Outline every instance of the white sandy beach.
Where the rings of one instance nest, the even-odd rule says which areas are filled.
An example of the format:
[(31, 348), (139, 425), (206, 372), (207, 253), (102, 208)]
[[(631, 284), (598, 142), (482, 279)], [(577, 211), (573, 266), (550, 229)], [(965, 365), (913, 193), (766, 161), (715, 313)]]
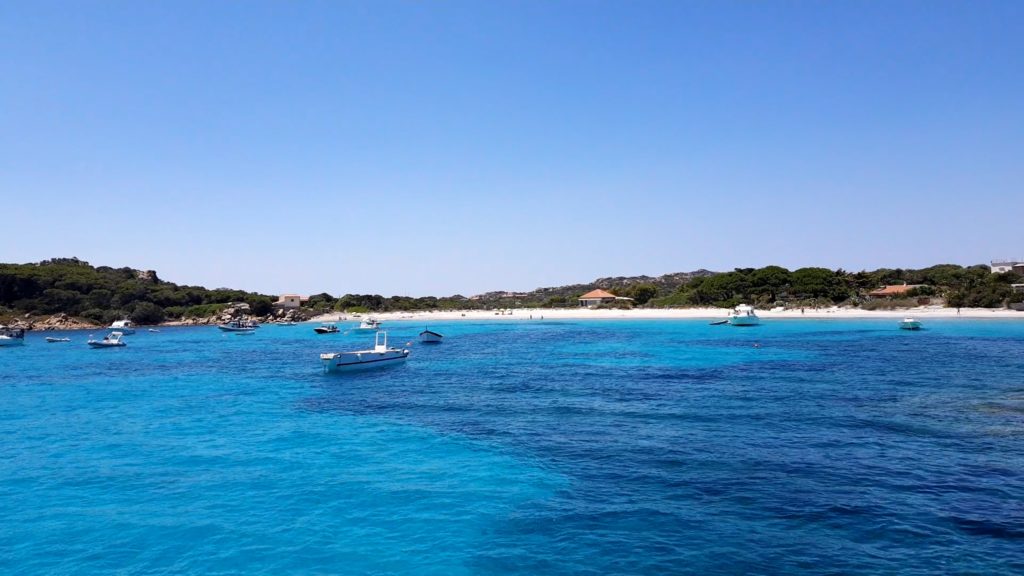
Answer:
[[(563, 308), (559, 309), (515, 309), (511, 311), (475, 310), (458, 311), (370, 313), (361, 316), (371, 316), (382, 320), (417, 320), (421, 321), (476, 320), (585, 319), (725, 319), (730, 311), (719, 308), (653, 309), (614, 310), (610, 309)], [(908, 316), (919, 318), (1015, 318), (1024, 320), (1024, 313), (1006, 309), (964, 308), (958, 312), (955, 308), (927, 307), (880, 311), (870, 311), (853, 308), (834, 308), (772, 311), (757, 309), (757, 314), (763, 319), (783, 318), (838, 319), (902, 318)], [(318, 322), (339, 321), (344, 318), (351, 320), (356, 316), (333, 313), (316, 317), (311, 321)]]

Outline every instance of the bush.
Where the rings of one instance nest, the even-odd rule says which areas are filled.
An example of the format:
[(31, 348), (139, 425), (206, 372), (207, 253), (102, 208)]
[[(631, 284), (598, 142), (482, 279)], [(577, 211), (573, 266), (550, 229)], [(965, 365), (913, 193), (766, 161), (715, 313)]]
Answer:
[(143, 301), (136, 304), (130, 318), (135, 324), (146, 325), (158, 324), (164, 321), (165, 317), (165, 313), (164, 309), (150, 302)]

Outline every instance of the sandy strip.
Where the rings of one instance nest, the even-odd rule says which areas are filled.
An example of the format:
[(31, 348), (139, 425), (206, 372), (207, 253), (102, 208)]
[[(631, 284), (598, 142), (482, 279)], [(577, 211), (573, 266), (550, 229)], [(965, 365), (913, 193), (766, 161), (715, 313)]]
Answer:
[[(651, 309), (617, 310), (574, 308), (558, 309), (515, 309), (502, 312), (480, 310), (421, 312), (395, 312), (363, 314), (362, 317), (372, 317), (381, 320), (438, 321), (457, 320), (476, 320), (603, 319), (726, 319), (729, 310), (717, 308)], [(794, 310), (757, 310), (757, 315), (763, 319), (782, 318), (823, 318), (846, 319), (901, 318), (909, 316), (917, 318), (1013, 318), (1024, 320), (1024, 313), (1006, 309), (964, 308), (959, 311), (953, 308), (931, 307), (919, 307), (889, 311), (867, 311), (856, 308), (838, 308)], [(351, 321), (358, 320), (358, 316), (333, 313), (313, 318), (313, 322)]]

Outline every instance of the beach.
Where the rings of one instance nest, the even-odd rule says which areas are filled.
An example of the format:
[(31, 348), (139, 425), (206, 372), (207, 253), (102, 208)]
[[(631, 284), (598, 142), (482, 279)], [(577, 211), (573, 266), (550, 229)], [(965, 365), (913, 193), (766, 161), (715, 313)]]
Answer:
[[(361, 314), (383, 320), (420, 320), (425, 321), (476, 320), (543, 320), (628, 319), (644, 320), (667, 319), (726, 319), (730, 310), (721, 308), (649, 309), (591, 309), (582, 308), (534, 308), (495, 310), (427, 311), (370, 313)], [(834, 308), (771, 310), (757, 310), (757, 315), (764, 320), (779, 319), (856, 319), (889, 318), (898, 319), (910, 316), (920, 319), (957, 318), (989, 319), (1002, 318), (1024, 320), (1024, 313), (1008, 309), (966, 308), (960, 309), (928, 306), (904, 309), (871, 311), (855, 308)], [(358, 316), (342, 313), (332, 313), (314, 317), (311, 322), (325, 322), (351, 320)]]

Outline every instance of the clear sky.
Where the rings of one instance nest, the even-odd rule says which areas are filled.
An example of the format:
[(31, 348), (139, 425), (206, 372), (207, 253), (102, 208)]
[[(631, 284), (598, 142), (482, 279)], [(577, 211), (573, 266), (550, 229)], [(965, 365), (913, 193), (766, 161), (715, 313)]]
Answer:
[(1002, 256), (1024, 256), (1024, 2), (860, 1), (841, 2), (599, 1), (132, 2), (0, 2), (0, 195), (5, 229), (0, 261), (17, 263), (73, 255), (95, 264), (154, 269), (169, 281), (263, 291), (442, 295), (585, 282), (597, 277), (778, 264), (853, 269), (979, 263)]

